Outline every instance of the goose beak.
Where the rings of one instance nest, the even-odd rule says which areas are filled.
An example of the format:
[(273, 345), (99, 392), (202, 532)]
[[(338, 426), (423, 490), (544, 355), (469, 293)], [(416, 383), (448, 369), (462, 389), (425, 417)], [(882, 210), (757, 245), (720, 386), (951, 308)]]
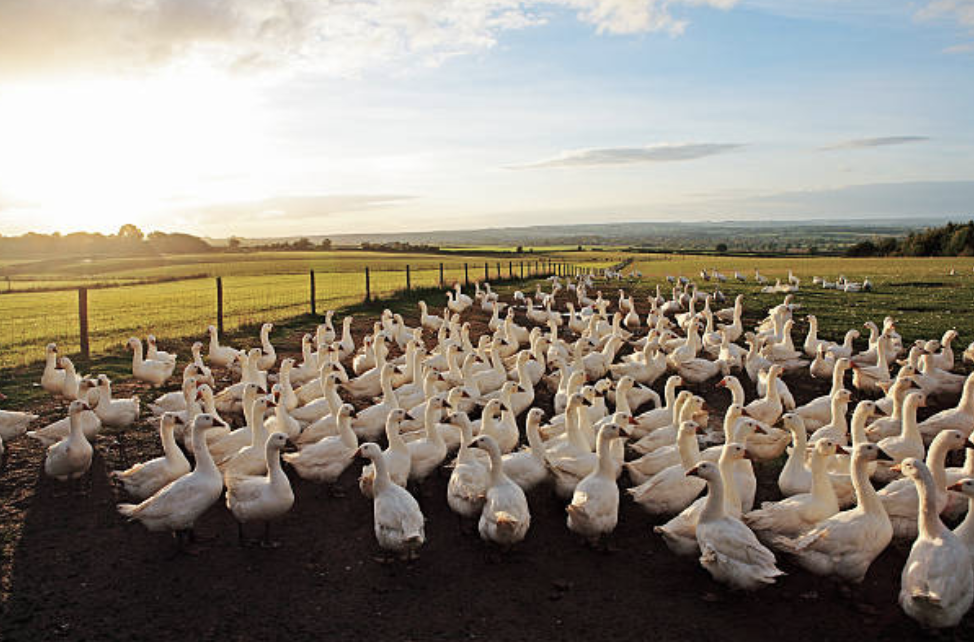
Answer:
[(638, 425), (639, 422), (633, 417), (631, 415), (628, 419), (628, 424), (631, 425)]
[(361, 447), (357, 448), (353, 455), (356, 458), (364, 456)]
[(745, 451), (743, 455), (743, 459), (754, 461), (754, 457), (750, 451), (746, 450)]
[(686, 471), (685, 476), (689, 477), (690, 476), (698, 476), (699, 470), (699, 466), (694, 466), (694, 467)]
[(836, 444), (835, 447), (835, 454), (848, 454), (848, 452), (845, 448), (838, 444)]
[(967, 449), (974, 449), (974, 443), (971, 442), (973, 441), (968, 440), (966, 442), (965, 440), (964, 448)]
[(902, 472), (901, 466), (900, 464), (896, 464), (890, 467), (890, 471), (898, 473)]

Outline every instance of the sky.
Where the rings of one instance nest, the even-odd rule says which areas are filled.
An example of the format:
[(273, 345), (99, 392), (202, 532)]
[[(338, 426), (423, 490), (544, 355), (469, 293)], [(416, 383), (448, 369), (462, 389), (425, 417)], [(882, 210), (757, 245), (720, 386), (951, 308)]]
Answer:
[(233, 0), (0, 0), (0, 234), (84, 230), (110, 233), (126, 222), (147, 230), (180, 231), (214, 237), (263, 237), (654, 220), (683, 221), (974, 216), (974, 0)]

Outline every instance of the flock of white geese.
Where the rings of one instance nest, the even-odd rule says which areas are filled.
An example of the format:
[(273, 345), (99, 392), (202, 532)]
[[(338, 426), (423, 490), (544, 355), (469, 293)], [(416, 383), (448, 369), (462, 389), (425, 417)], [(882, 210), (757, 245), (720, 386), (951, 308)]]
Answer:
[[(456, 286), (439, 316), (421, 302), (417, 328), (386, 310), (357, 347), (348, 315), (337, 332), (330, 311), (315, 333), (303, 335), (301, 359), (280, 360), (269, 339), (271, 324), (261, 327), (261, 347), (242, 351), (220, 344), (216, 329), (209, 327), (209, 347), (198, 341), (182, 374), (182, 390), (161, 395), (149, 405), (165, 455), (112, 474), (134, 502), (119, 504), (118, 512), (154, 531), (172, 531), (182, 547), (196, 520), (225, 494), (226, 505), (241, 526), (251, 522), (267, 524), (289, 512), (295, 498), (282, 459), (303, 479), (331, 485), (359, 457), (369, 460), (359, 479), (361, 493), (373, 501), (375, 538), (387, 554), (413, 558), (425, 542), (424, 517), (413, 493), (426, 477), (449, 470), (446, 502), (459, 516), (476, 520), (481, 538), (505, 549), (525, 538), (532, 518), (525, 491), (546, 483), (566, 502), (567, 527), (596, 546), (617, 526), (621, 475), (625, 470), (630, 498), (652, 515), (671, 517), (654, 530), (677, 555), (695, 556), (716, 580), (744, 590), (758, 589), (779, 577), (775, 554), (785, 554), (810, 572), (857, 584), (894, 537), (915, 540), (903, 573), (899, 602), (905, 613), (927, 626), (950, 627), (962, 620), (974, 597), (974, 377), (955, 373), (954, 330), (937, 339), (904, 346), (893, 319), (864, 325), (871, 331), (866, 351), (854, 351), (855, 329), (836, 342), (819, 337), (815, 316), (808, 316), (809, 332), (799, 347), (793, 341), (794, 289), (750, 332), (742, 326), (743, 294), (728, 309), (711, 309), (711, 298), (687, 279), (674, 280), (671, 296), (650, 295), (648, 314), (640, 316), (632, 296), (620, 289), (617, 301), (603, 297), (592, 274), (567, 281), (553, 276), (530, 293), (516, 292), (508, 305), (486, 283), (471, 297)], [(92, 442), (102, 428), (129, 429), (142, 415), (139, 398), (115, 399), (106, 375), (81, 377), (52, 343), (40, 384), (70, 402), (66, 418), (27, 433), (33, 414), (0, 410), (0, 435), (7, 440), (25, 433), (48, 447), (43, 470), (60, 481), (82, 478), (92, 465)], [(175, 373), (176, 357), (160, 350), (150, 335), (145, 350), (139, 338), (129, 340), (134, 378), (162, 386)], [(777, 483), (784, 499), (755, 506), (756, 479), (752, 462), (786, 456)], [(782, 373), (831, 380), (831, 392), (798, 406)], [(703, 398), (682, 386), (706, 384), (726, 390), (732, 401), (723, 417), (711, 418)], [(464, 316), (475, 306), (491, 314), (487, 331), (475, 338)], [(918, 423), (917, 408), (959, 395), (959, 401)], [(535, 393), (543, 385), (553, 394), (553, 417), (536, 406)], [(964, 467), (947, 467), (950, 452), (966, 450)], [(748, 401), (739, 376), (754, 381), (759, 396)], [(233, 383), (219, 390), (212, 369), (223, 369)], [(851, 411), (849, 383), (865, 397)], [(664, 378), (663, 399), (649, 386)]]

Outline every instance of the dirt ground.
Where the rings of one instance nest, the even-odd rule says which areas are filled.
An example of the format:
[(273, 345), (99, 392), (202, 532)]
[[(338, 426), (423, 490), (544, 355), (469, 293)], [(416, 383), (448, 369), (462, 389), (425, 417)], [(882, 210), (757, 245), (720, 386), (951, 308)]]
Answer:
[[(175, 556), (172, 538), (123, 521), (114, 505), (125, 497), (109, 481), (108, 471), (160, 454), (157, 433), (144, 422), (124, 435), (100, 435), (90, 480), (77, 489), (43, 476), (43, 449), (28, 438), (11, 442), (0, 472), (1, 584), (0, 640), (259, 640), (264, 639), (487, 640), (749, 640), (782, 634), (791, 642), (858, 639), (974, 639), (974, 614), (953, 631), (925, 633), (901, 612), (896, 602), (900, 574), (910, 543), (892, 545), (872, 566), (864, 584), (851, 590), (802, 571), (779, 555), (780, 567), (789, 573), (774, 585), (752, 595), (732, 592), (712, 581), (695, 559), (676, 558), (651, 530), (657, 523), (623, 495), (618, 527), (611, 539), (612, 551), (600, 553), (585, 546), (566, 529), (564, 505), (547, 487), (529, 494), (533, 522), (526, 541), (510, 555), (497, 555), (474, 534), (465, 534), (445, 501), (447, 475), (434, 478), (423, 485), (420, 502), (427, 519), (427, 543), (414, 564), (378, 564), (371, 503), (359, 494), (356, 482), (361, 463), (355, 463), (339, 481), (337, 494), (302, 480), (289, 471), (296, 497), (294, 508), (272, 531), (283, 546), (277, 549), (239, 548), (235, 522), (221, 501), (196, 524), (199, 535), (208, 538), (198, 556)], [(779, 498), (775, 482), (779, 463), (758, 464), (758, 501)], [(790, 379), (799, 404), (827, 391), (828, 383)], [(728, 404), (730, 395), (708, 383), (701, 390), (718, 416)], [(140, 392), (147, 400), (157, 393), (118, 381), (116, 396)], [(60, 417), (65, 404), (50, 401), (41, 409), (47, 417)], [(299, 333), (284, 341), (287, 350), (296, 350)], [(358, 337), (370, 324), (357, 318)], [(475, 326), (481, 330), (486, 317), (477, 312)], [(551, 413), (549, 394), (538, 402)]]

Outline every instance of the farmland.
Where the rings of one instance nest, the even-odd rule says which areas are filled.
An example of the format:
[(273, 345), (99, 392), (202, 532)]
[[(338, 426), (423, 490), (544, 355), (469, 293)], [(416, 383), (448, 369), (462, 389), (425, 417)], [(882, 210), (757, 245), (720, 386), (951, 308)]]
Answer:
[[(687, 275), (709, 287), (697, 277), (701, 269), (717, 269), (731, 278), (720, 288), (729, 297), (744, 292), (753, 303), (768, 307), (781, 296), (760, 294), (752, 276), (755, 268), (771, 280), (785, 278), (790, 269), (804, 281), (798, 299), (805, 312), (818, 315), (823, 334), (833, 335), (889, 314), (897, 318), (901, 333), (909, 339), (940, 334), (949, 327), (957, 328), (962, 339), (974, 337), (974, 316), (965, 313), (974, 295), (974, 258), (851, 259), (832, 257), (767, 258), (628, 253), (618, 249), (578, 252), (565, 247), (549, 248), (550, 252), (521, 255), (499, 254), (508, 247), (483, 247), (466, 254), (401, 254), (370, 252), (269, 252), (41, 262), (18, 261), (5, 267), (19, 287), (59, 287), (60, 291), (16, 292), (0, 295), (0, 368), (21, 365), (40, 358), (44, 344), (56, 340), (70, 355), (78, 350), (77, 293), (72, 289), (81, 285), (98, 288), (89, 292), (91, 350), (94, 354), (119, 347), (129, 335), (152, 333), (164, 339), (197, 336), (216, 319), (215, 275), (223, 278), (225, 327), (230, 330), (265, 321), (278, 322), (309, 312), (309, 271), (316, 271), (316, 302), (318, 311), (353, 304), (365, 298), (365, 267), (370, 267), (370, 295), (385, 299), (406, 287), (406, 265), (410, 265), (410, 286), (414, 289), (438, 287), (442, 263), (444, 283), (483, 280), (485, 267), (490, 278), (520, 276), (522, 262), (528, 271), (546, 259), (588, 268), (601, 268), (631, 257), (634, 261), (624, 273), (642, 272), (642, 278), (634, 285), (638, 293), (650, 293), (658, 283), (668, 295), (666, 275)], [(849, 294), (814, 287), (810, 279), (815, 275), (833, 279), (842, 273), (854, 281), (869, 277), (875, 291)], [(731, 277), (736, 269), (748, 278), (741, 284)], [(442, 299), (431, 298), (430, 304), (441, 305)]]
[[(562, 261), (557, 255), (492, 256), (478, 255), (427, 255), (362, 252), (258, 252), (246, 254), (219, 254), (62, 261), (17, 262), (4, 268), (17, 286), (13, 292), (0, 294), (0, 368), (35, 361), (47, 342), (56, 340), (70, 355), (79, 349), (77, 286), (89, 287), (90, 341), (92, 353), (121, 345), (129, 335), (152, 333), (167, 339), (197, 335), (216, 319), (216, 285), (213, 277), (222, 277), (225, 329), (233, 329), (255, 323), (287, 319), (310, 312), (310, 271), (316, 272), (315, 299), (318, 310), (341, 307), (363, 300), (366, 295), (366, 268), (369, 272), (369, 296), (383, 299), (400, 290), (432, 288), (459, 281), (516, 278), (537, 273), (545, 260)], [(609, 265), (615, 253), (595, 253), (581, 257), (580, 267)], [(32, 288), (48, 288), (52, 291), (28, 291)]]

